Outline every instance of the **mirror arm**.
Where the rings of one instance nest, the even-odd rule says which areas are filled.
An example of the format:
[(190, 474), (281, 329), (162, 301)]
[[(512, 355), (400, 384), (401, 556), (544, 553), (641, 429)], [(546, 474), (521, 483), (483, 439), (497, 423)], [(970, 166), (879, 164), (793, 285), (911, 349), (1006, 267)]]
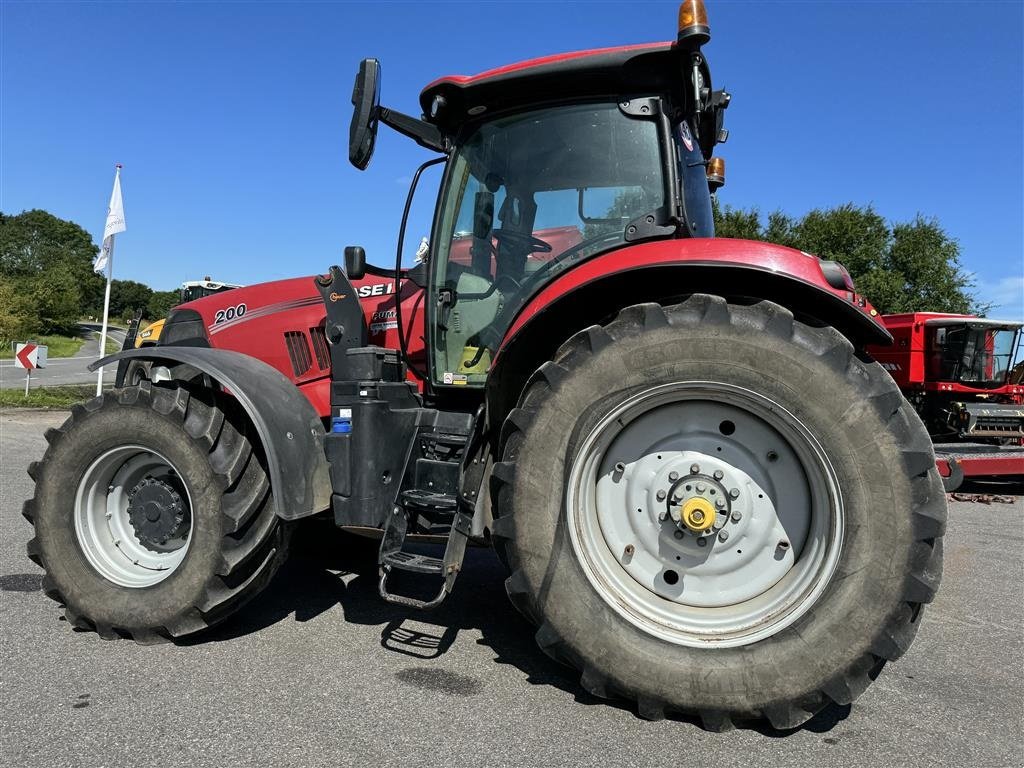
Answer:
[(613, 218), (599, 218), (589, 217), (584, 214), (584, 193), (587, 188), (577, 188), (578, 196), (578, 217), (586, 224), (617, 224), (621, 222), (621, 217)]
[(398, 132), (414, 140), (423, 147), (444, 153), (448, 152), (448, 145), (441, 133), (436, 127), (426, 122), (385, 107), (378, 107), (378, 119), (382, 122)]

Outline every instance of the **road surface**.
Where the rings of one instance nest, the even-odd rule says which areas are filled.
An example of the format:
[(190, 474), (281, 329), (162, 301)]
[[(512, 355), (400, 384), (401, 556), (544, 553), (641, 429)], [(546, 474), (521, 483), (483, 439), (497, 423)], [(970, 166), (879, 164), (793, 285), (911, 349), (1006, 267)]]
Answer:
[[(99, 348), (98, 338), (101, 328), (100, 323), (82, 323), (82, 335), (87, 335), (88, 339), (75, 356), (66, 358), (50, 358), (45, 368), (32, 370), (31, 388), (96, 383), (96, 373), (87, 370), (87, 366), (97, 359)], [(24, 388), (25, 370), (17, 367), (13, 359), (0, 361), (0, 388)], [(126, 330), (108, 327), (108, 337), (120, 346), (124, 341)], [(110, 367), (104, 370), (104, 383), (113, 383), (117, 367)]]
[(220, 629), (185, 644), (144, 647), (70, 630), (58, 606), (40, 592), (41, 571), (24, 556), (30, 528), (20, 514), (22, 500), (32, 493), (25, 467), (44, 452), (43, 429), (63, 422), (64, 412), (0, 412), (0, 751), (0, 766), (66, 766), (394, 766), (688, 766), (793, 768), (807, 766), (1006, 768), (1024, 763), (1021, 739), (1024, 661), (1022, 548), (1024, 503), (1018, 494), (1010, 504), (951, 503), (944, 579), (935, 603), (925, 609), (917, 641), (901, 661), (889, 666), (854, 706), (827, 711), (793, 733), (745, 729), (722, 734), (706, 733), (690, 720), (643, 721), (625, 707), (598, 701), (580, 689), (575, 674), (549, 660), (534, 646), (533, 631), (510, 607), (504, 593), (502, 568), (490, 550), (472, 549), (451, 599), (434, 613), (409, 612), (383, 603), (376, 594), (375, 544), (348, 540), (308, 522), (298, 531), (291, 559), (268, 589)]

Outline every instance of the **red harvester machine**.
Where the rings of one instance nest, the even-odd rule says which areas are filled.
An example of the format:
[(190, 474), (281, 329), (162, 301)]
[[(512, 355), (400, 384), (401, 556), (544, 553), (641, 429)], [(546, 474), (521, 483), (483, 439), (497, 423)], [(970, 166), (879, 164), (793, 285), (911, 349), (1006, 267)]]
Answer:
[(922, 418), (934, 440), (938, 467), (946, 491), (955, 491), (967, 477), (1024, 477), (1024, 382), (1020, 381), (1022, 323), (993, 320), (965, 315), (923, 312), (886, 315), (882, 319), (894, 339), (892, 346), (868, 346), (870, 353), (886, 368)]
[[(72, 412), (30, 472), (37, 485), (23, 512), (36, 530), (28, 554), (46, 570), (45, 591), (64, 605), (70, 625), (146, 642), (183, 637), (227, 618), (266, 584), (282, 561), (294, 521), (324, 514), (339, 526), (379, 531), (379, 595), (408, 609), (435, 607), (453, 589), (468, 541), (493, 544), (508, 569), (507, 592), (545, 652), (577, 670), (583, 687), (599, 697), (628, 697), (644, 718), (689, 711), (711, 730), (763, 719), (778, 728), (794, 728), (831, 703), (847, 704), (909, 646), (940, 581), (946, 505), (928, 433), (889, 375), (862, 350), (892, 339), (839, 264), (776, 245), (714, 238), (710, 193), (724, 182), (724, 163), (713, 156), (730, 96), (714, 88), (703, 47), (711, 37), (703, 2), (685, 1), (675, 41), (558, 55), (430, 83), (421, 93), (422, 118), (407, 116), (379, 105), (379, 64), (365, 59), (354, 86), (349, 160), (365, 169), (382, 123), (432, 152), (424, 167), (445, 164), (424, 263), (402, 269), (403, 219), (394, 269), (368, 267), (362, 247), (345, 249), (345, 270), (237, 289), (173, 309), (156, 347), (121, 352), (118, 387)], [(425, 534), (448, 541), (437, 558), (407, 547), (408, 541)], [(429, 586), (426, 599), (405, 588)]]

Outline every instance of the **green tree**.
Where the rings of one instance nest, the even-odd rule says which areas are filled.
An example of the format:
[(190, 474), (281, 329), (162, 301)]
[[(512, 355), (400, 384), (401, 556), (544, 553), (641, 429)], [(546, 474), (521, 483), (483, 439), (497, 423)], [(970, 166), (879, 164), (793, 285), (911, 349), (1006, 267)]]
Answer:
[(757, 209), (748, 210), (714, 207), (717, 235), (773, 242), (802, 250), (820, 257), (841, 262), (850, 271), (858, 290), (882, 313), (932, 311), (984, 314), (988, 306), (978, 302), (972, 292), (973, 284), (961, 266), (959, 244), (944, 231), (937, 220), (918, 216), (910, 223), (889, 223), (870, 206), (858, 206), (851, 203), (829, 209), (814, 209), (798, 220), (778, 211), (771, 213), (765, 226)]
[[(98, 250), (88, 232), (73, 222), (61, 219), (45, 211), (36, 209), (16, 215), (0, 214), (0, 276), (15, 281), (28, 280), (59, 273), (69, 277), (76, 287), (77, 310), (81, 315), (101, 308), (104, 286), (103, 278), (93, 271), (92, 263)], [(43, 333), (56, 329), (42, 328)]]
[(166, 317), (170, 310), (179, 303), (179, 291), (174, 290), (170, 291), (153, 291), (147, 306), (145, 314), (147, 318), (153, 321)]
[(7, 277), (0, 276), (0, 343), (7, 347), (13, 341), (24, 341), (28, 336), (39, 332), (39, 322), (35, 308), (26, 292), (13, 280)]
[(124, 318), (133, 316), (138, 309), (146, 309), (153, 294), (152, 289), (145, 285), (136, 281), (115, 279), (111, 281), (110, 316)]
[(45, 273), (25, 280), (22, 284), (34, 309), (40, 330), (44, 333), (63, 335), (76, 335), (81, 313), (81, 292), (74, 276), (59, 269), (52, 269)]
[(750, 210), (735, 209), (727, 205), (722, 209), (715, 198), (713, 202), (713, 212), (715, 227), (715, 233), (717, 237), (753, 240), (764, 240), (759, 211), (755, 208)]

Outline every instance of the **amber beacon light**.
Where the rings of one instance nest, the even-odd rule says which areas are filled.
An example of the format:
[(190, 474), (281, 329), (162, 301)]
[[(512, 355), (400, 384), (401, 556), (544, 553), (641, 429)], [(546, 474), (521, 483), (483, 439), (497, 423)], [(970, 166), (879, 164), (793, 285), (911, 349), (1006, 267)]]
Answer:
[(680, 5), (678, 19), (678, 43), (685, 48), (698, 48), (710, 40), (710, 31), (706, 9), (702, 0), (685, 0)]
[(710, 191), (714, 193), (725, 184), (725, 160), (721, 157), (713, 157), (708, 161), (706, 174)]

